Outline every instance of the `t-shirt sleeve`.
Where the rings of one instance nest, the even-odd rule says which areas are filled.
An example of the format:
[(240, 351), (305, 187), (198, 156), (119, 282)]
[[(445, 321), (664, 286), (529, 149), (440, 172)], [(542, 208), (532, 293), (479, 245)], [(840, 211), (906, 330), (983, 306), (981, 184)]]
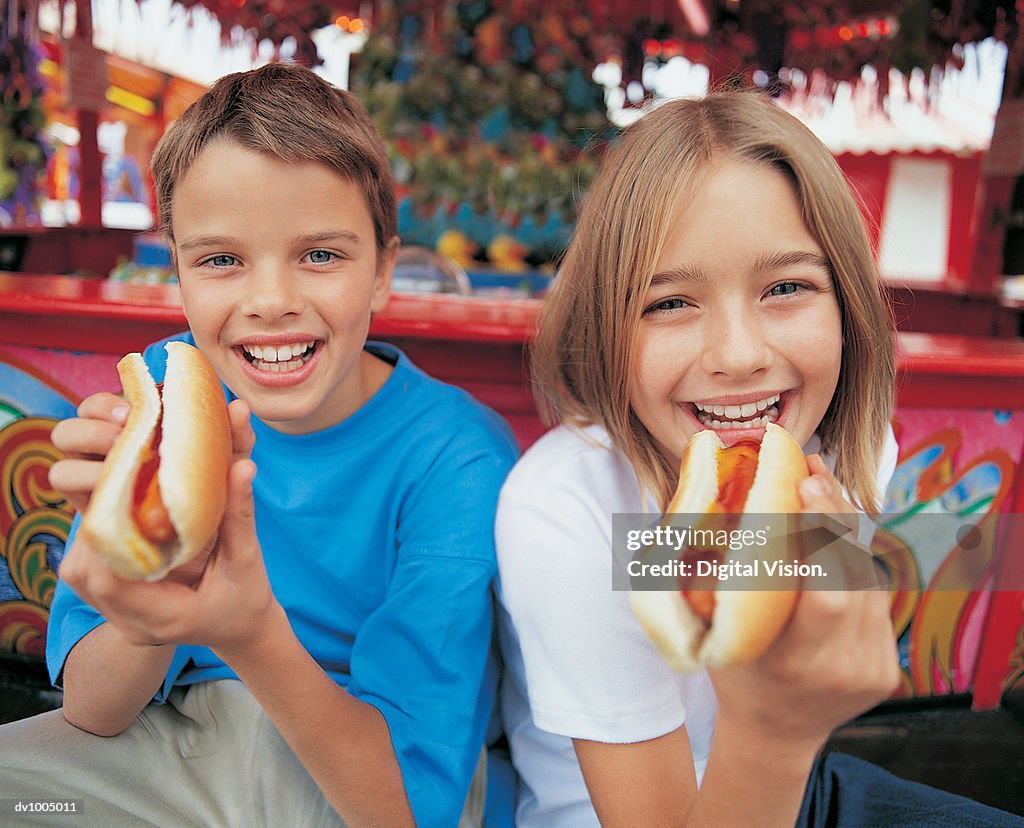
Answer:
[(563, 736), (613, 743), (643, 741), (663, 735), (685, 723), (686, 714), (676, 678), (661, 658), (629, 608), (627, 592), (612, 589), (611, 514), (601, 514), (585, 494), (558, 487), (541, 487), (529, 494), (532, 483), (520, 484), (502, 494), (496, 524), (502, 603), (521, 654), (533, 721), (540, 729)]
[(463, 430), (431, 464), (428, 472), (407, 495), (399, 516), (397, 564), (384, 602), (363, 622), (352, 649), (349, 690), (354, 696), (378, 708), (386, 720), (414, 817), (420, 826), (456, 825), (481, 751), (497, 688), (497, 670), (492, 651), (494, 557), (493, 522), (499, 488), (515, 457), (513, 443), (503, 435), (474, 436), (471, 428)]
[[(56, 588), (49, 613), (46, 646), (46, 659), (51, 682), (56, 686), (62, 686), (62, 671), (68, 655), (75, 645), (90, 632), (105, 621), (104, 617), (91, 607), (83, 602), (78, 596), (63, 580), (59, 579)], [(70, 548), (77, 533), (81, 518), (76, 514), (67, 538), (66, 548)]]
[(899, 448), (891, 424), (887, 430), (877, 473), (876, 480), (876, 487), (880, 498), (884, 500), (887, 489), (895, 471), (898, 459)]

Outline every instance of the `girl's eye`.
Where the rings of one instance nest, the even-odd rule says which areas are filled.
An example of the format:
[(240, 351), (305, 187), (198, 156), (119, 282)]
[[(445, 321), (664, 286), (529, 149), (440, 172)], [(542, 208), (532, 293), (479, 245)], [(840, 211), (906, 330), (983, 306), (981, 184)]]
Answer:
[(234, 266), (237, 262), (237, 259), (233, 256), (225, 254), (210, 257), (205, 263), (217, 267), (221, 268)]
[(676, 311), (689, 306), (689, 303), (683, 299), (678, 297), (672, 297), (655, 302), (644, 310), (643, 315), (655, 313)]
[(784, 282), (773, 286), (768, 290), (768, 295), (775, 296), (786, 296), (794, 294), (807, 289), (807, 286), (800, 283), (792, 282)]
[(326, 250), (313, 250), (308, 255), (310, 262), (316, 264), (325, 264), (329, 263), (335, 259), (338, 255)]

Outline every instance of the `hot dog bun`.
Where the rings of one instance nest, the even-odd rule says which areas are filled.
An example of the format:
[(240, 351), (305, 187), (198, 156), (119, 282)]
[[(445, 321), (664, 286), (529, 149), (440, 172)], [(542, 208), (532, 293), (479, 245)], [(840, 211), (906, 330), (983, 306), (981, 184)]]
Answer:
[[(630, 605), (647, 633), (672, 669), (690, 673), (707, 666), (722, 666), (749, 662), (763, 654), (782, 632), (797, 601), (797, 578), (774, 577), (763, 588), (748, 590), (729, 588), (715, 590), (710, 623), (697, 613), (680, 590), (631, 591)], [(753, 525), (745, 526), (743, 515), (792, 514), (802, 510), (798, 492), (799, 482), (809, 475), (802, 449), (784, 429), (770, 422), (758, 451), (756, 472), (742, 505), (730, 504), (727, 511), (741, 513), (734, 527), (756, 529)], [(715, 432), (707, 429), (692, 436), (681, 459), (679, 483), (664, 520), (670, 521), (673, 514), (694, 516), (726, 511), (717, 501), (720, 493), (719, 462), (724, 445)], [(721, 552), (726, 560), (746, 564), (763, 555), (763, 551), (749, 545), (740, 549)]]
[[(128, 354), (117, 365), (125, 397), (132, 407), (126, 423), (107, 457), (81, 524), (81, 531), (92, 547), (123, 579), (154, 581), (196, 556), (214, 538), (225, 507), (227, 474), (232, 451), (230, 427), (222, 387), (211, 366), (197, 349), (180, 341), (166, 344), (167, 362), (162, 394), (152, 379), (140, 354)], [(156, 452), (156, 512), (166, 509), (167, 534), (154, 541), (155, 530), (142, 531), (137, 516), (146, 476), (151, 476), (153, 466), (145, 464), (155, 438), (159, 440)]]

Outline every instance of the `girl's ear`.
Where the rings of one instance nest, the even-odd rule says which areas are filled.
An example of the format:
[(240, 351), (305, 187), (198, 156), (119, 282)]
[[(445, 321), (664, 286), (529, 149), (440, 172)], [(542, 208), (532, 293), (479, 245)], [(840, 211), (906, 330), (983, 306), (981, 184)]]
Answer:
[(389, 242), (385, 248), (380, 252), (375, 276), (371, 301), (371, 313), (376, 314), (386, 307), (389, 297), (393, 271), (400, 245), (400, 238), (396, 235)]

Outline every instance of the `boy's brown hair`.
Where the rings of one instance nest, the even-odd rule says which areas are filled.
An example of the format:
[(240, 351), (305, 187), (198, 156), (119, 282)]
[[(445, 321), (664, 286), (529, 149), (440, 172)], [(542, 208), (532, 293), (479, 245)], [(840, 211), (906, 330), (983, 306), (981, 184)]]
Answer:
[(365, 110), (354, 95), (336, 88), (309, 69), (291, 63), (274, 63), (249, 71), (223, 76), (168, 129), (156, 147), (151, 162), (160, 225), (173, 242), (172, 205), (175, 187), (205, 147), (214, 140), (229, 140), (240, 146), (294, 163), (313, 162), (326, 165), (358, 185), (364, 193), (374, 225), (378, 250), (384, 250), (398, 233), (394, 181), (384, 143)]
[(877, 511), (881, 493), (876, 491), (875, 472), (893, 408), (894, 386), (893, 328), (861, 212), (832, 154), (801, 122), (757, 94), (740, 92), (666, 102), (626, 130), (621, 143), (610, 153), (587, 194), (572, 241), (547, 300), (531, 362), (537, 400), (543, 411), (570, 425), (601, 424), (632, 463), (641, 484), (665, 509), (678, 480), (678, 469), (670, 465), (630, 406), (635, 370), (635, 347), (643, 304), (661, 252), (675, 221), (705, 180), (716, 157), (743, 160), (782, 171), (792, 183), (806, 225), (829, 259), (842, 320), (843, 345), (838, 386), (819, 428), (823, 451), (835, 453), (837, 477), (865, 511)]

